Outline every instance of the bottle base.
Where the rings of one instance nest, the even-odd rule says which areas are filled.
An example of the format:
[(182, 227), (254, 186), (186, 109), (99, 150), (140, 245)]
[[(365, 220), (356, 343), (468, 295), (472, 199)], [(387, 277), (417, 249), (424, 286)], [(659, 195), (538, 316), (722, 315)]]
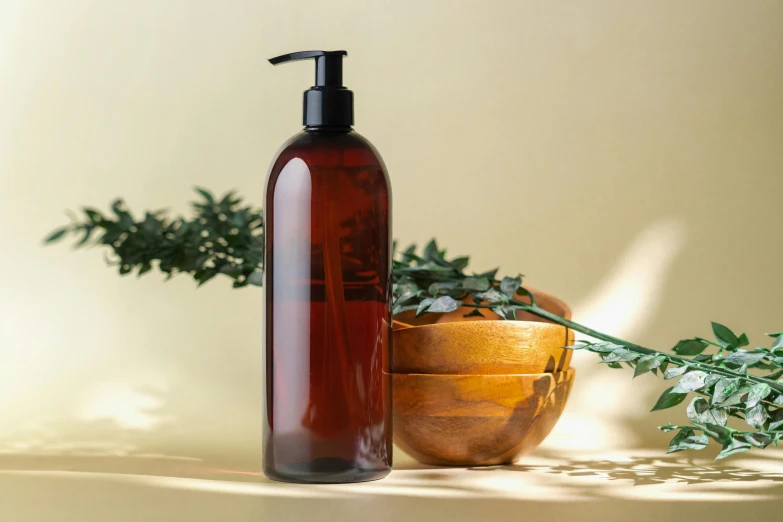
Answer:
[(391, 467), (376, 469), (363, 469), (354, 462), (338, 458), (320, 458), (312, 461), (293, 463), (275, 466), (271, 468), (264, 465), (264, 474), (271, 480), (290, 483), (331, 484), (365, 482), (377, 480), (384, 478), (391, 472)]

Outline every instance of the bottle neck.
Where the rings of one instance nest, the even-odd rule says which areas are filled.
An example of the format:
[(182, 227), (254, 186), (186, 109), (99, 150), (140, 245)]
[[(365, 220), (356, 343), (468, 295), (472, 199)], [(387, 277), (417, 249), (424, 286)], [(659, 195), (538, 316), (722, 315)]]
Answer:
[(352, 126), (327, 126), (320, 125), (316, 126), (304, 126), (304, 132), (316, 134), (343, 134), (351, 132), (354, 130)]

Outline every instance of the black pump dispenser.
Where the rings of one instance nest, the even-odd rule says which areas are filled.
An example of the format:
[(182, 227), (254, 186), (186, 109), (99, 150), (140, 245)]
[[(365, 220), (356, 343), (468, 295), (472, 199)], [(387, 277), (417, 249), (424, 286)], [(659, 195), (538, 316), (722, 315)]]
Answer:
[(322, 129), (327, 130), (333, 128), (337, 130), (350, 128), (353, 124), (353, 92), (343, 87), (342, 72), (342, 58), (348, 54), (344, 51), (306, 51), (292, 53), (269, 59), (270, 64), (276, 65), (288, 62), (314, 58), (316, 67), (315, 85), (308, 90), (304, 92), (303, 115), (303, 124), (309, 129)]

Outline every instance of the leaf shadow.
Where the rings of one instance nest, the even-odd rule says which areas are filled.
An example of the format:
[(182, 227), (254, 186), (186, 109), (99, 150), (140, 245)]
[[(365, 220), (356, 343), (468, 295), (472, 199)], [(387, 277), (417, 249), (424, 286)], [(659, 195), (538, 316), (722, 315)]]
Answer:
[(493, 468), (470, 468), (474, 471), (497, 469), (524, 472), (534, 472), (575, 477), (598, 477), (609, 481), (630, 480), (634, 486), (643, 486), (668, 483), (701, 484), (720, 482), (753, 482), (762, 481), (783, 483), (783, 470), (776, 472), (748, 469), (731, 464), (702, 464), (692, 459), (673, 456), (637, 457), (622, 460), (600, 459), (573, 459), (563, 464), (550, 465), (524, 464), (516, 464)]

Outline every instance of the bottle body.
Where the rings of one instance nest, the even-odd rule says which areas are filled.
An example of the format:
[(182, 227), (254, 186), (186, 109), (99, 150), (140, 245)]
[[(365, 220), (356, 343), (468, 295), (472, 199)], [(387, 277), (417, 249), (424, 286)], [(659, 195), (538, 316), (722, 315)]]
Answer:
[(391, 242), (390, 225), (391, 193), (388, 178), (381, 158), (370, 143), (353, 131), (314, 131), (297, 134), (281, 149), (268, 174), (265, 193), (265, 323), (264, 330), (265, 356), (264, 473), (272, 479), (300, 482), (353, 482), (378, 479), (390, 473), (392, 453), (391, 392), (389, 369), (391, 334)]

